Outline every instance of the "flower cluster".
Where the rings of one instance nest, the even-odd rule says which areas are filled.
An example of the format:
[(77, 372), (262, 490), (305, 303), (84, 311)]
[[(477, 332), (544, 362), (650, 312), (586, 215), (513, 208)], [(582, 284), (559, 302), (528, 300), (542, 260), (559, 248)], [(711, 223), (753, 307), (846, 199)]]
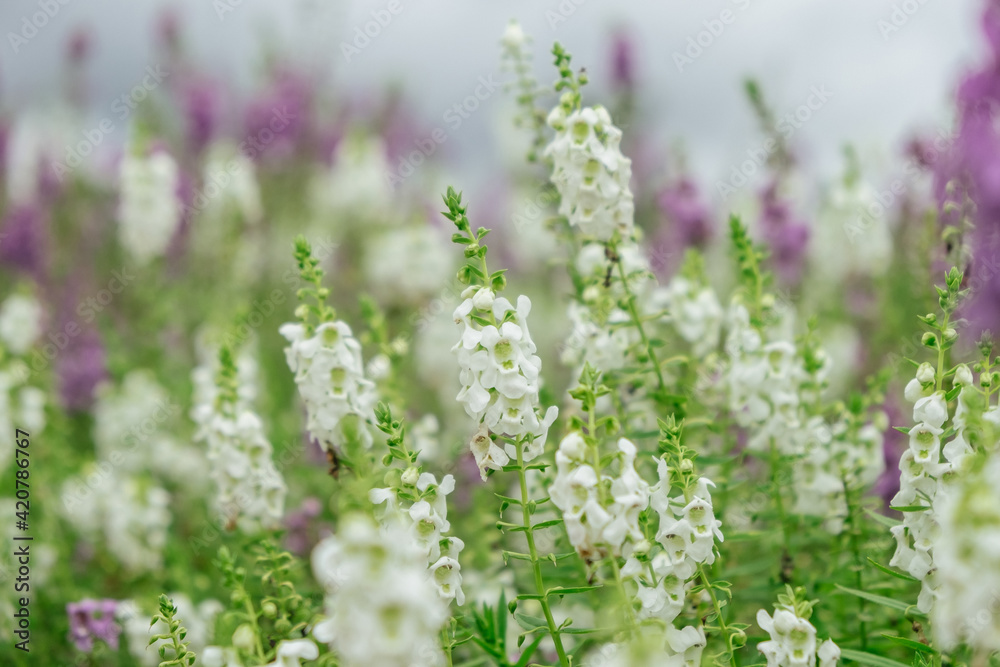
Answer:
[(369, 499), (377, 505), (385, 504), (384, 512), (381, 518), (383, 524), (397, 521), (408, 527), (410, 540), (425, 552), (430, 574), (442, 599), (453, 600), (459, 605), (464, 604), (465, 595), (462, 589), (461, 569), (458, 557), (464, 546), (464, 541), (454, 536), (446, 536), (451, 527), (447, 519), (447, 507), (446, 496), (455, 489), (455, 481), (453, 475), (445, 475), (439, 484), (433, 474), (411, 466), (399, 474), (389, 476), (392, 486), (373, 489), (369, 492)]
[(808, 621), (811, 614), (813, 602), (796, 599), (802, 590), (792, 592), (789, 586), (788, 594), (779, 595), (779, 602), (775, 606), (773, 616), (761, 608), (757, 614), (757, 624), (770, 636), (769, 640), (758, 644), (758, 649), (766, 658), (768, 667), (816, 667), (818, 658), (819, 667), (835, 667), (840, 657), (840, 648), (829, 638), (817, 646), (816, 628)]
[(330, 644), (346, 667), (377, 664), (389, 667), (427, 667), (441, 665), (444, 659), (437, 641), (438, 634), (448, 616), (447, 607), (427, 574), (426, 557), (407, 529), (391, 522), (380, 531), (368, 519), (352, 516), (343, 521), (337, 535), (325, 539), (312, 552), (313, 573), (326, 590), (326, 619), (315, 626), (314, 635), (317, 640)]
[(631, 175), (631, 161), (620, 152), (621, 130), (613, 125), (609, 112), (603, 106), (576, 108), (570, 103), (573, 98), (564, 94), (563, 101), (548, 115), (548, 123), (557, 133), (545, 150), (544, 155), (552, 161), (551, 181), (560, 193), (559, 214), (566, 217), (570, 224), (579, 228), (583, 234), (601, 241), (608, 241), (616, 231), (625, 239), (632, 236), (634, 208), (633, 196), (629, 186)]
[(278, 527), (283, 516), (286, 485), (272, 458), (272, 447), (259, 416), (249, 407), (238, 405), (235, 381), (239, 375), (230, 350), (224, 347), (220, 354), (220, 364), (218, 376), (219, 393), (210, 407), (211, 416), (201, 424), (195, 439), (206, 444), (211, 476), (216, 486), (217, 495), (215, 501), (217, 511), (229, 529), (238, 527), (246, 533)]
[(179, 186), (179, 170), (176, 162), (166, 151), (155, 150), (145, 156), (128, 151), (123, 157), (120, 169), (120, 199), (118, 211), (119, 237), (122, 245), (139, 265), (144, 265), (165, 253), (180, 223), (182, 214), (181, 204), (177, 194)]
[(579, 555), (589, 563), (610, 556), (620, 557), (627, 541), (638, 543), (644, 539), (639, 523), (639, 514), (649, 505), (650, 487), (635, 470), (636, 446), (625, 438), (619, 439), (617, 447), (620, 457), (620, 468), (617, 476), (612, 476), (601, 470), (595, 470), (590, 450), (581, 433), (571, 432), (563, 438), (556, 454), (557, 474), (548, 491), (553, 503), (562, 513), (569, 539)]

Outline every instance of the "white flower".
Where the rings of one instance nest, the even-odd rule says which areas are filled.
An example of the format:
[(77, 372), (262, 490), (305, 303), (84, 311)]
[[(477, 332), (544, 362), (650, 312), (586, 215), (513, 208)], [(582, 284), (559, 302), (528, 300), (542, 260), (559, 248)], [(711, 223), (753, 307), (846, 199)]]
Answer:
[(700, 287), (678, 274), (671, 281), (659, 298), (663, 300), (668, 313), (669, 320), (679, 335), (692, 346), (693, 353), (698, 357), (703, 357), (718, 346), (724, 313), (713, 290), (708, 286)]
[(373, 443), (373, 434), (370, 426), (374, 421), (374, 406), (377, 400), (373, 382), (365, 377), (360, 345), (344, 321), (322, 323), (312, 335), (307, 337), (305, 327), (297, 323), (289, 323), (282, 326), (279, 332), (291, 343), (285, 348), (287, 364), (293, 373), (307, 411), (307, 431), (327, 451), (341, 450), (349, 441), (356, 440), (368, 449)]
[[(772, 618), (763, 608), (757, 612), (757, 624), (770, 635), (770, 640), (758, 644), (758, 649), (765, 657), (769, 667), (814, 667), (816, 663), (817, 651), (816, 629), (807, 619), (797, 616), (794, 610), (781, 607), (776, 607)], [(823, 666), (834, 667), (839, 656), (839, 650), (830, 639), (822, 645), (820, 659)]]
[(27, 352), (41, 333), (41, 325), (42, 309), (37, 300), (32, 297), (18, 294), (13, 294), (6, 299), (0, 307), (0, 341), (15, 355), (22, 355)]
[(313, 640), (306, 638), (290, 640), (281, 641), (277, 646), (276, 651), (275, 661), (268, 663), (267, 667), (301, 667), (303, 661), (310, 661), (319, 658), (319, 650)]
[(404, 528), (392, 523), (386, 525), (381, 532), (365, 518), (350, 515), (342, 522), (338, 533), (322, 541), (313, 552), (313, 572), (328, 593), (325, 603), (327, 618), (315, 627), (314, 635), (317, 640), (330, 644), (345, 667), (376, 665), (388, 667), (424, 667), (444, 664), (437, 637), (448, 616), (447, 608), (428, 573), (425, 554), (412, 542)]
[(510, 50), (517, 50), (525, 44), (527, 38), (521, 26), (518, 22), (512, 20), (508, 24), (502, 37), (502, 43), (504, 47)]
[(613, 125), (606, 109), (602, 107), (589, 107), (569, 112), (560, 104), (549, 115), (547, 123), (556, 130), (556, 135), (543, 154), (552, 159), (553, 171), (551, 179), (561, 196), (559, 214), (565, 216), (571, 225), (579, 227), (583, 234), (601, 241), (608, 241), (617, 229), (626, 240), (632, 236), (634, 207), (629, 181), (631, 176), (631, 161), (620, 152), (621, 131)]
[(948, 409), (943, 392), (935, 392), (934, 394), (918, 399), (915, 403), (913, 411), (913, 420), (918, 423), (924, 422), (935, 428), (940, 428), (948, 418)]
[(181, 204), (178, 198), (179, 172), (177, 164), (167, 152), (155, 151), (146, 157), (127, 152), (122, 160), (120, 171), (120, 198), (118, 211), (119, 235), (121, 243), (139, 265), (143, 265), (165, 253), (179, 225), (182, 215)]
[(229, 526), (251, 533), (261, 529), (273, 529), (279, 525), (283, 515), (286, 486), (272, 459), (272, 447), (264, 432), (263, 424), (254, 412), (244, 408), (234, 414), (231, 410), (223, 409), (216, 412), (211, 420), (203, 424), (196, 437), (207, 444), (211, 476), (216, 486), (216, 510)]

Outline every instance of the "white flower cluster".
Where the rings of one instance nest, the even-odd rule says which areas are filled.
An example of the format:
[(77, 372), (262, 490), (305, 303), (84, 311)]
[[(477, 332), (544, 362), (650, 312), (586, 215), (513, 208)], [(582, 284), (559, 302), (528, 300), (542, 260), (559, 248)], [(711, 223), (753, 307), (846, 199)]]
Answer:
[(816, 629), (808, 620), (797, 615), (794, 609), (776, 606), (773, 617), (763, 609), (758, 610), (757, 623), (770, 636), (770, 640), (758, 644), (758, 649), (766, 658), (768, 667), (816, 667), (818, 657), (819, 667), (835, 667), (840, 657), (840, 648), (829, 638), (817, 647)]
[[(206, 159), (202, 177), (205, 184), (203, 190), (196, 195), (194, 202), (195, 208), (202, 210), (211, 218), (218, 218), (235, 208), (244, 221), (251, 224), (259, 222), (263, 215), (263, 208), (254, 162), (234, 146), (222, 143), (213, 145)], [(203, 225), (211, 230), (210, 233), (217, 234), (224, 228), (220, 225)]]
[(237, 527), (247, 533), (276, 528), (283, 517), (286, 486), (272, 459), (272, 447), (265, 433), (263, 424), (258, 416), (249, 409), (232, 411), (224, 407), (215, 412), (212, 418), (201, 427), (196, 435), (197, 440), (206, 443), (211, 476), (217, 488), (216, 509), (231, 529)]
[[(937, 598), (932, 610), (934, 635), (944, 650), (952, 650), (961, 642), (976, 651), (992, 652), (1000, 650), (1000, 616), (997, 611), (1000, 594), (1000, 502), (1000, 457), (994, 448), (980, 466), (946, 485), (946, 491), (938, 493), (934, 503), (934, 511), (940, 526), (934, 545), (934, 560), (937, 567)], [(1000, 431), (994, 431), (994, 437), (1000, 436)]]
[(170, 493), (145, 478), (120, 475), (108, 461), (88, 465), (80, 479), (68, 479), (63, 488), (63, 515), (84, 535), (93, 541), (102, 541), (110, 553), (132, 574), (158, 571), (163, 565), (163, 553), (172, 519)]
[(153, 471), (158, 477), (196, 488), (207, 481), (205, 459), (199, 448), (179, 441), (172, 435), (171, 420), (181, 411), (149, 370), (138, 369), (129, 372), (118, 387), (106, 382), (98, 388), (95, 406), (93, 434), (99, 460), (108, 462), (130, 475)]
[(7, 349), (11, 353), (18, 356), (23, 355), (30, 349), (41, 333), (42, 325), (42, 308), (38, 301), (33, 297), (20, 294), (12, 294), (4, 300), (0, 308), (0, 341)]
[[(426, 472), (420, 473), (417, 468), (409, 468), (401, 476), (401, 488), (388, 487), (372, 489), (368, 495), (373, 503), (386, 505), (382, 523), (400, 521), (408, 527), (411, 540), (425, 552), (430, 574), (443, 600), (455, 600), (458, 605), (464, 604), (465, 595), (462, 589), (462, 577), (458, 557), (465, 543), (457, 537), (444, 535), (451, 529), (447, 517), (447, 507), (446, 496), (455, 489), (455, 481), (452, 475), (445, 475), (439, 485), (434, 474)], [(411, 502), (399, 497), (400, 490), (420, 500)]]
[(640, 616), (644, 618), (658, 618), (669, 624), (679, 615), (684, 605), (687, 581), (695, 575), (698, 565), (715, 563), (715, 541), (723, 542), (722, 523), (715, 516), (709, 487), (715, 485), (706, 478), (699, 478), (690, 492), (671, 497), (670, 471), (665, 460), (661, 458), (658, 462), (659, 482), (651, 488), (650, 507), (659, 515), (659, 525), (655, 539), (663, 549), (651, 557), (649, 573), (638, 559), (632, 557), (627, 560), (622, 570), (623, 577), (635, 582), (637, 589), (636, 596), (640, 603)]
[(583, 234), (601, 241), (608, 241), (617, 229), (625, 240), (631, 237), (634, 224), (634, 205), (629, 183), (631, 176), (631, 161), (620, 152), (621, 130), (613, 125), (608, 111), (600, 106), (571, 110), (561, 103), (548, 115), (548, 123), (557, 133), (546, 149), (544, 155), (552, 159), (553, 167), (551, 178), (561, 197), (559, 214), (566, 217), (571, 225), (579, 227)]
[(821, 349), (812, 349), (811, 367), (806, 361), (806, 354), (790, 341), (791, 336), (780, 328), (788, 328), (789, 322), (780, 323), (778, 329), (761, 331), (751, 323), (748, 311), (741, 304), (733, 304), (730, 313), (730, 326), (726, 346), (729, 358), (728, 378), (729, 410), (736, 422), (748, 430), (748, 449), (766, 455), (773, 449), (790, 460), (795, 513), (825, 518), (825, 528), (832, 533), (841, 532), (846, 514), (845, 481), (853, 488), (865, 488), (883, 471), (882, 432), (874, 422), (862, 424), (843, 418), (831, 425), (821, 413), (821, 400), (830, 366), (829, 359)]
[[(794, 461), (792, 473), (795, 498), (793, 512), (806, 516), (817, 516), (825, 519), (827, 531), (836, 534), (841, 533), (848, 511), (844, 490), (845, 479), (851, 489), (870, 488), (885, 469), (883, 449), (883, 429), (873, 422), (858, 425), (843, 417), (830, 428), (818, 416), (809, 419), (814, 437), (813, 444), (805, 447), (804, 455)], [(880, 414), (877, 421), (883, 421), (885, 416)]]
[[(568, 319), (573, 327), (561, 354), (564, 363), (580, 368), (586, 361), (605, 372), (619, 370), (634, 361), (633, 349), (640, 341), (639, 333), (631, 324), (630, 314), (620, 305), (625, 296), (625, 291), (617, 272), (605, 256), (605, 245), (598, 243), (587, 243), (581, 247), (575, 259), (576, 271), (587, 284), (583, 291), (581, 301), (571, 301), (568, 308)], [(629, 282), (629, 290), (636, 295), (641, 316), (649, 315), (652, 309), (659, 306), (654, 295), (655, 283), (651, 276), (648, 262), (639, 246), (633, 242), (624, 242), (618, 246), (618, 257)], [(609, 270), (613, 271), (610, 285), (605, 281)]]
[(349, 325), (341, 321), (320, 324), (311, 336), (307, 336), (306, 328), (301, 323), (286, 323), (280, 329), (280, 333), (291, 343), (285, 349), (288, 366), (293, 373), (307, 411), (307, 431), (327, 451), (342, 451), (347, 443), (356, 442), (369, 449), (374, 441), (373, 431), (374, 407), (377, 401), (374, 383), (365, 377), (360, 344), (353, 335)]
[(669, 322), (681, 338), (692, 345), (692, 353), (700, 359), (717, 348), (720, 339), (724, 313), (713, 289), (706, 285), (700, 285), (681, 275), (676, 275), (666, 287), (660, 289), (657, 298), (666, 309)]
[(453, 263), (444, 259), (449, 256), (448, 240), (439, 229), (423, 221), (384, 232), (373, 238), (365, 251), (363, 262), (366, 282), (383, 303), (394, 305), (418, 303), (441, 289), (453, 275)]
[(389, 163), (384, 142), (377, 137), (358, 133), (353, 133), (337, 144), (331, 168), (316, 179), (311, 188), (313, 205), (323, 212), (335, 212), (338, 218), (380, 225), (393, 224), (398, 221), (398, 215), (394, 213), (392, 205), (396, 198), (393, 193), (393, 182), (386, 176), (396, 174), (393, 166)]
[(178, 198), (179, 170), (176, 162), (167, 152), (157, 150), (146, 156), (136, 155), (127, 151), (122, 160), (120, 171), (120, 198), (118, 211), (119, 237), (122, 245), (139, 265), (144, 265), (165, 253), (179, 225), (182, 215), (181, 203)]
[(324, 539), (312, 552), (313, 574), (326, 591), (325, 609), (328, 617), (316, 625), (313, 634), (316, 639), (329, 644), (345, 667), (376, 665), (387, 667), (436, 667), (444, 664), (444, 657), (438, 644), (439, 633), (448, 617), (448, 609), (427, 574), (426, 557), (405, 528), (391, 523), (380, 530), (366, 519), (354, 515), (343, 521), (337, 534)]
[(942, 447), (941, 437), (950, 418), (945, 393), (937, 388), (936, 370), (928, 363), (922, 363), (904, 390), (905, 398), (914, 404), (913, 417), (915, 424), (909, 432), (909, 447), (900, 457), (900, 490), (891, 502), (893, 506), (911, 508), (921, 506), (927, 509), (903, 512), (903, 523), (890, 529), (897, 543), (897, 549), (890, 563), (923, 582), (917, 605), (921, 611), (928, 612), (934, 607), (938, 594), (940, 569), (936, 560), (935, 545), (940, 543), (938, 536), (939, 527), (937, 510), (938, 497), (948, 491), (944, 481), (961, 467), (962, 463), (972, 452), (967, 431), (971, 426), (972, 418), (992, 426), (994, 436), (1000, 432), (1000, 408), (994, 406), (979, 413), (976, 389), (973, 385), (972, 373), (967, 366), (961, 365), (955, 370), (954, 381), (960, 388), (957, 398), (957, 407), (950, 421), (956, 435)]
[[(464, 326), (461, 338), (452, 349), (457, 354), (462, 388), (456, 398), (463, 406), (467, 414), (481, 424), (470, 445), (484, 479), (487, 469), (502, 469), (517, 452), (511, 444), (501, 448), (492, 443), (488, 432), (524, 441), (523, 459), (528, 462), (542, 453), (550, 427), (558, 415), (558, 408), (551, 405), (542, 416), (538, 410), (541, 363), (527, 327), (527, 319), (531, 306), (530, 300), (524, 294), (518, 297), (516, 309), (505, 297), (498, 297), (487, 287), (469, 287), (463, 294), (463, 301), (454, 312), (455, 322)], [(497, 324), (483, 325), (479, 320), (492, 318)]]
[[(219, 369), (219, 346), (208, 342), (208, 331), (203, 331), (198, 337), (196, 344), (196, 354), (199, 362), (192, 372), (191, 377), (193, 387), (190, 417), (197, 425), (203, 425), (212, 419), (215, 412), (215, 405), (219, 390), (216, 379)], [(236, 355), (237, 376), (236, 381), (236, 401), (235, 406), (237, 410), (252, 408), (259, 391), (258, 382), (259, 369), (252, 344), (243, 344)]]
[(688, 626), (681, 629), (669, 625), (663, 630), (653, 627), (644, 628), (639, 636), (626, 643), (605, 644), (588, 655), (583, 663), (584, 667), (700, 667), (703, 652), (707, 642), (703, 627), (699, 626)]
[(634, 544), (643, 540), (643, 533), (639, 525), (639, 514), (649, 505), (650, 487), (635, 470), (636, 446), (625, 438), (618, 440), (620, 467), (617, 476), (613, 477), (595, 469), (588, 461), (588, 447), (582, 435), (574, 430), (564, 437), (556, 454), (557, 475), (548, 491), (553, 504), (561, 511), (569, 539), (581, 557), (590, 562), (612, 555), (620, 557), (627, 542)]

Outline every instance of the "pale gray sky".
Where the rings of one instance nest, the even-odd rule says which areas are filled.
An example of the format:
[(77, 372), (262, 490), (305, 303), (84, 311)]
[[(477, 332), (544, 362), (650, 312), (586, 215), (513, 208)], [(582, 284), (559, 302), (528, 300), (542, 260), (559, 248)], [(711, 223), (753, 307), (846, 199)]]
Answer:
[[(416, 112), (429, 126), (440, 125), (443, 112), (472, 92), (479, 77), (499, 72), (497, 42), (509, 18), (517, 18), (535, 39), (536, 69), (544, 82), (554, 78), (547, 53), (553, 40), (560, 40), (590, 72), (597, 102), (607, 79), (611, 29), (620, 25), (634, 32), (638, 44), (641, 113), (657, 131), (648, 145), (665, 147), (682, 140), (698, 175), (708, 184), (723, 176), (760, 140), (740, 86), (747, 74), (759, 78), (778, 112), (790, 111), (806, 101), (813, 87), (825, 87), (832, 95), (794, 135), (814, 169), (829, 174), (837, 167), (844, 142), (858, 143), (864, 153), (888, 156), (912, 128), (947, 124), (955, 82), (962, 71), (984, 53), (978, 26), (980, 0), (668, 0), (656, 3), (640, 0), (397, 0), (401, 9), (370, 43), (347, 62), (341, 47), (390, 0), (339, 2), (312, 0), (180, 0), (173, 2), (94, 0), (13, 0), (0, 5), (4, 39), (0, 49), (0, 89), (5, 110), (45, 103), (58, 87), (65, 43), (73, 29), (84, 24), (94, 30), (97, 46), (91, 66), (97, 108), (133, 86), (152, 59), (151, 40), (156, 16), (165, 6), (176, 6), (185, 26), (188, 47), (202, 65), (235, 81), (250, 82), (265, 47), (293, 53), (300, 61), (323, 65), (341, 85), (372, 93), (390, 81), (403, 84)], [(497, 94), (449, 136), (449, 156), (458, 171), (483, 180), (496, 166), (495, 117), (503, 105)], [(59, 11), (14, 53), (10, 35), (50, 2)], [(699, 36), (705, 45), (700, 55), (679, 72), (674, 58)], [(900, 28), (886, 33), (894, 18)], [(706, 20), (719, 34), (706, 33)]]

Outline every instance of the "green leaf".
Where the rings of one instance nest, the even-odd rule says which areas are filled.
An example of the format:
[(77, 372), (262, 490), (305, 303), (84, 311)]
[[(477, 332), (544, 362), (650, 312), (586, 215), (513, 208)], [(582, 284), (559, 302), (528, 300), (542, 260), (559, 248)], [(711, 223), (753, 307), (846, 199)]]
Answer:
[(903, 613), (909, 616), (918, 616), (922, 617), (926, 616), (914, 606), (898, 600), (875, 594), (846, 587), (836, 584), (836, 587), (845, 593), (859, 597), (879, 605), (894, 609)]
[(523, 651), (520, 658), (514, 667), (526, 667), (530, 659), (540, 643), (545, 637), (547, 635), (538, 635)]
[(873, 667), (909, 667), (908, 665), (886, 657), (874, 655), (864, 652), (851, 649), (847, 649), (841, 648), (841, 657), (844, 659)]
[(902, 522), (898, 520), (868, 509), (865, 509), (866, 513), (874, 520), (884, 526), (891, 528), (901, 524)]
[(877, 562), (868, 556), (867, 561), (879, 570), (891, 576), (910, 582), (918, 582), (919, 580), (909, 575), (892, 569)]
[(901, 512), (905, 513), (910, 512), (919, 512), (926, 511), (932, 508), (928, 506), (918, 505), (910, 505), (908, 506), (890, 506), (890, 509)]
[(545, 619), (528, 615), (521, 612), (514, 612), (513, 615), (516, 622), (524, 629), (528, 631), (533, 631), (542, 628), (547, 628), (547, 623)]
[(567, 587), (557, 586), (546, 591), (546, 596), (553, 595), (570, 595), (584, 593), (603, 588), (599, 585), (589, 586)]
[(883, 633), (881, 636), (894, 642), (918, 652), (937, 655), (938, 651), (927, 645), (911, 639), (891, 635)]

